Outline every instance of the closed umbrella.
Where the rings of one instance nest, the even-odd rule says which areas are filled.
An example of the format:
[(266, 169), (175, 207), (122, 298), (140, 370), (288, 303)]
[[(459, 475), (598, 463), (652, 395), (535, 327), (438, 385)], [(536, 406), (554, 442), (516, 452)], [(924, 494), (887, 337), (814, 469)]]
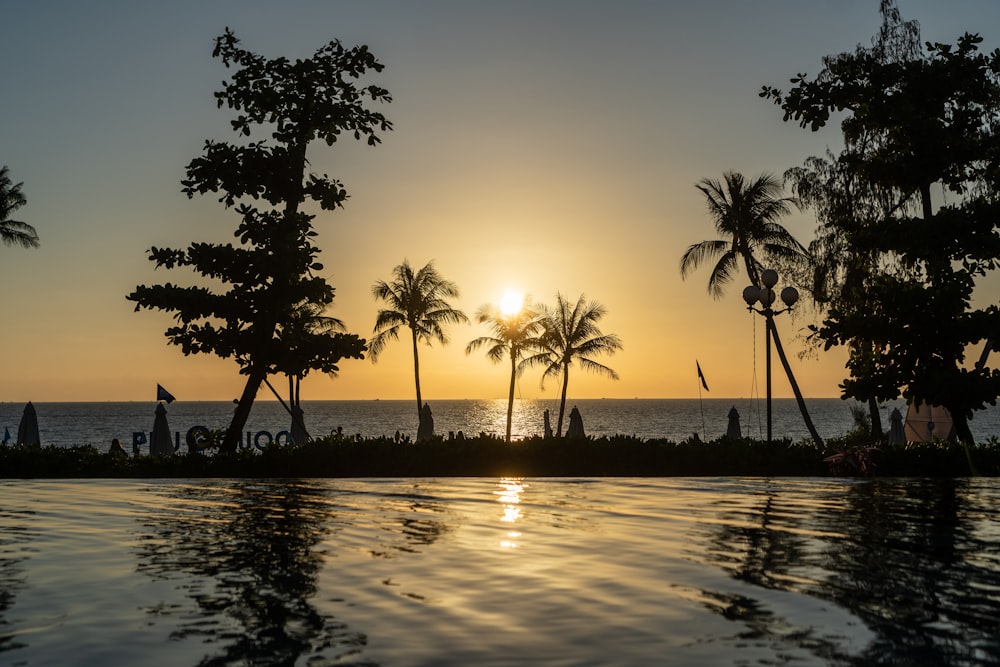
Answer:
[(574, 406), (571, 411), (569, 418), (569, 424), (566, 436), (573, 439), (580, 438), (580, 439), (585, 438), (585, 433), (581, 414), (576, 406)]
[(550, 413), (548, 409), (544, 409), (543, 418), (544, 439), (548, 439), (553, 437), (553, 432), (551, 427), (550, 418)]
[(726, 437), (730, 439), (742, 439), (739, 414), (734, 405), (728, 413), (728, 423)]
[(19, 424), (17, 438), (17, 444), (40, 445), (40, 437), (37, 414), (33, 404), (29, 401), (25, 407)]
[(905, 439), (910, 442), (931, 442), (935, 440), (952, 440), (956, 437), (952, 418), (949, 411), (941, 406), (930, 406), (918, 403), (912, 403), (909, 407), (904, 426)]
[(902, 444), (906, 442), (906, 439), (904, 431), (903, 418), (898, 408), (894, 408), (890, 416), (889, 444)]
[(428, 403), (424, 403), (423, 407), (420, 412), (419, 422), (416, 441), (424, 441), (432, 438), (434, 434), (434, 422), (432, 413)]
[(166, 409), (161, 401), (156, 407), (154, 423), (150, 445), (150, 455), (170, 456), (173, 455), (174, 451), (172, 440), (166, 417)]

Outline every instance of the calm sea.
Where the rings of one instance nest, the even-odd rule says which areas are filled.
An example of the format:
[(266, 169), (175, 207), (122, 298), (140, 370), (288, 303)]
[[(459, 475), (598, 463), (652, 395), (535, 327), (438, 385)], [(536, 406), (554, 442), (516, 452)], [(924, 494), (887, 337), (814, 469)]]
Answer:
[(257, 665), (429, 667), (572, 666), (963, 666), (1000, 665), (1000, 483), (997, 479), (929, 480), (748, 479), (726, 478), (536, 479), (455, 478), (406, 480), (0, 480), (0, 666), (109, 665), (234, 666)]
[[(714, 439), (726, 433), (729, 411), (736, 406), (743, 436), (766, 438), (766, 402), (737, 399), (589, 399), (567, 402), (567, 413), (575, 404), (582, 415), (587, 436), (634, 435), (645, 439), (665, 438), (680, 442), (697, 432), (702, 439)], [(119, 438), (130, 452), (132, 443), (141, 439), (153, 429), (155, 402), (106, 402), (102, 403), (35, 403), (43, 445), (70, 446), (89, 444), (105, 448), (113, 438)], [(312, 437), (326, 436), (340, 427), (346, 435), (380, 436), (415, 435), (418, 423), (415, 401), (391, 400), (363, 401), (303, 401), (307, 429)], [(446, 435), (451, 432), (504, 434), (507, 400), (430, 400), (436, 433)], [(196, 426), (222, 430), (228, 425), (234, 406), (228, 402), (175, 402), (167, 406), (169, 426), (183, 444), (187, 429)], [(840, 437), (853, 428), (851, 406), (858, 404), (837, 399), (811, 399), (806, 402), (812, 419), (822, 438)], [(283, 439), (291, 421), (281, 404), (274, 401), (256, 401), (247, 426), (250, 442), (265, 444), (269, 438)], [(543, 434), (544, 410), (549, 409), (553, 429), (557, 428), (558, 404), (556, 400), (515, 400), (512, 431), (514, 438)], [(809, 435), (794, 399), (774, 399), (772, 420), (774, 438), (808, 439)], [(1000, 407), (979, 412), (970, 425), (978, 441), (1000, 435)], [(0, 403), (0, 433), (6, 428), (14, 439), (24, 408), (24, 404)], [(898, 402), (882, 407), (883, 426), (888, 430), (890, 412), (897, 406), (905, 416), (906, 404)], [(147, 451), (148, 444), (140, 444), (140, 451)], [(568, 414), (562, 429), (568, 426)]]

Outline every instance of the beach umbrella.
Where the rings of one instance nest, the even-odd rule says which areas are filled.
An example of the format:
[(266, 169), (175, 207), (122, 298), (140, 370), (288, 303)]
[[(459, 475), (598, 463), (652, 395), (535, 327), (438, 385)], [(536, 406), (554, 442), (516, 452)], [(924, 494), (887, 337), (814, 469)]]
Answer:
[(290, 431), (292, 441), (296, 444), (305, 444), (308, 440), (308, 434), (306, 431), (304, 423), (304, 412), (300, 406), (296, 405), (292, 407), (292, 421)]
[(890, 416), (889, 444), (901, 444), (906, 442), (906, 438), (904, 430), (903, 418), (898, 408), (894, 408)]
[(548, 409), (544, 409), (543, 418), (544, 438), (548, 439), (553, 437), (553, 432), (551, 427), (550, 418), (550, 412)]
[(955, 438), (955, 432), (951, 415), (947, 409), (941, 406), (929, 406), (918, 403), (912, 403), (908, 408), (904, 429), (905, 440), (909, 442), (931, 442), (935, 440), (951, 440)]
[(29, 401), (25, 407), (19, 424), (16, 444), (40, 445), (40, 437), (37, 414), (33, 404)]
[(416, 439), (418, 442), (432, 438), (434, 434), (434, 422), (432, 413), (428, 403), (424, 403), (423, 407), (420, 412), (419, 425)]
[(166, 415), (166, 409), (161, 401), (157, 406), (155, 413), (154, 425), (150, 442), (150, 454), (155, 455), (168, 456), (173, 455), (174, 451), (170, 430), (168, 426)]
[(741, 439), (742, 437), (741, 433), (740, 418), (737, 410), (734, 405), (728, 413), (728, 421), (726, 437), (730, 439)]
[(582, 416), (577, 407), (575, 405), (571, 411), (569, 418), (569, 424), (565, 437), (574, 439), (579, 438), (581, 439), (586, 437), (585, 435)]

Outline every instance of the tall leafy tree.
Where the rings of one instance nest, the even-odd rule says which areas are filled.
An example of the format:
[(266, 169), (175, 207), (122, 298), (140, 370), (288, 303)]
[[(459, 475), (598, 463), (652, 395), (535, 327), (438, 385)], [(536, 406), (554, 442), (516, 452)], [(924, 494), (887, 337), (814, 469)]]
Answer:
[(511, 437), (512, 415), (516, 379), (528, 366), (526, 356), (537, 347), (539, 336), (543, 330), (542, 315), (532, 304), (528, 303), (517, 313), (511, 315), (505, 314), (496, 304), (486, 304), (477, 311), (475, 318), (478, 323), (488, 325), (492, 335), (479, 337), (471, 341), (466, 348), (466, 355), (484, 347), (488, 359), (494, 363), (499, 363), (506, 357), (510, 362), (510, 374), (505, 441), (510, 444)]
[[(240, 47), (238, 38), (228, 29), (216, 39), (213, 55), (235, 71), (215, 95), (219, 107), (226, 106), (238, 113), (231, 123), (236, 134), (250, 138), (255, 132), (269, 133), (270, 138), (242, 144), (206, 141), (203, 155), (191, 161), (182, 184), (186, 195), (220, 193), (220, 201), (240, 213), (241, 221), (234, 234), (239, 244), (192, 243), (187, 249), (152, 248), (148, 255), (158, 268), (188, 268), (208, 279), (213, 287), (173, 285), (138, 286), (128, 297), (137, 307), (172, 312), (177, 323), (165, 332), (170, 343), (180, 346), (185, 354), (210, 353), (236, 360), (247, 380), (221, 449), (235, 451), (259, 387), (272, 372), (301, 373), (307, 366), (333, 372), (339, 359), (363, 356), (364, 341), (353, 334), (327, 333), (320, 351), (313, 345), (290, 347), (289, 336), (297, 337), (311, 329), (294, 324), (331, 305), (335, 290), (314, 272), (321, 271), (311, 215), (301, 209), (309, 201), (328, 211), (342, 206), (348, 195), (340, 181), (310, 171), (306, 150), (316, 140), (330, 146), (345, 135), (375, 145), (381, 140), (377, 132), (391, 129), (391, 122), (366, 104), (392, 101), (388, 91), (374, 85), (362, 85), (358, 80), (370, 72), (380, 72), (384, 67), (365, 46), (347, 48), (337, 41), (329, 42), (306, 60), (268, 59)], [(298, 350), (297, 363), (288, 361), (294, 350)]]
[[(716, 298), (721, 297), (742, 262), (752, 285), (761, 287), (762, 257), (773, 266), (794, 275), (807, 260), (806, 250), (777, 220), (790, 213), (795, 200), (784, 196), (782, 182), (771, 174), (763, 174), (749, 182), (739, 173), (730, 171), (724, 174), (724, 184), (712, 179), (704, 179), (696, 186), (704, 195), (710, 217), (722, 239), (702, 241), (689, 247), (682, 256), (680, 263), (681, 277), (685, 278), (705, 261), (718, 258), (709, 278), (708, 291)], [(766, 324), (808, 430), (817, 444), (822, 442), (811, 421), (805, 403), (791, 369), (772, 317), (767, 317)]]
[[(872, 155), (883, 148), (883, 136), (880, 132), (861, 131), (848, 142), (838, 156), (827, 150), (825, 157), (809, 157), (802, 166), (789, 169), (784, 175), (800, 204), (814, 210), (818, 224), (816, 235), (809, 247), (812, 302), (824, 313), (834, 306), (842, 306), (861, 294), (874, 276), (884, 269), (901, 270), (895, 257), (857, 246), (848, 238), (851, 231), (878, 224), (880, 220), (911, 209), (916, 201), (912, 195), (862, 177), (854, 166), (861, 156)], [(880, 62), (907, 62), (922, 57), (920, 29), (917, 21), (904, 21), (894, 0), (880, 0), (881, 27), (869, 47), (858, 45), (856, 53), (870, 53)], [(899, 395), (895, 387), (887, 391), (874, 382), (870, 370), (859, 372), (855, 389), (857, 398), (868, 403), (872, 434), (877, 437), (883, 434), (879, 402)], [(870, 366), (874, 357), (872, 346), (866, 341), (852, 339), (847, 344), (852, 365), (860, 370)], [(839, 56), (823, 57), (824, 68), (817, 77), (822, 80), (831, 76), (830, 68), (836, 66)], [(808, 339), (822, 345), (820, 338), (814, 333)]]
[(587, 301), (582, 294), (574, 304), (567, 300), (561, 293), (557, 293), (555, 307), (543, 308), (542, 333), (538, 340), (538, 351), (526, 358), (527, 365), (532, 366), (540, 365), (545, 367), (542, 378), (543, 387), (546, 378), (554, 377), (559, 379), (561, 386), (560, 404), (557, 423), (556, 436), (560, 437), (564, 418), (570, 369), (576, 360), (581, 368), (617, 380), (620, 376), (612, 369), (594, 360), (593, 357), (603, 354), (611, 355), (622, 348), (622, 340), (615, 334), (603, 334), (597, 324), (608, 311), (603, 305), (595, 301)]
[[(828, 152), (826, 157), (810, 157), (802, 167), (792, 168), (786, 172), (786, 179), (790, 181), (798, 201), (814, 210), (819, 223), (815, 238), (809, 245), (810, 275), (799, 282), (809, 285), (811, 300), (821, 314), (851, 301), (862, 294), (877, 273), (894, 260), (870, 249), (862, 248), (851, 242), (846, 231), (872, 225), (900, 205), (893, 191), (870, 186), (869, 182), (862, 179), (842, 160)], [(869, 383), (864, 386), (858, 385), (856, 399), (867, 402), (872, 433), (876, 438), (883, 434), (879, 402), (896, 397), (895, 391), (885, 392), (877, 384)], [(848, 344), (851, 362), (860, 368), (872, 362), (872, 346), (857, 338)], [(816, 326), (811, 326), (809, 341), (821, 347), (824, 342), (818, 337)]]
[(7, 165), (0, 168), (0, 237), (7, 246), (13, 245), (28, 248), (34, 248), (39, 246), (39, 241), (37, 233), (33, 226), (25, 222), (12, 219), (11, 215), (26, 204), (27, 200), (21, 189), (24, 183), (12, 183)]
[(458, 285), (441, 277), (431, 261), (415, 273), (405, 258), (402, 263), (393, 269), (393, 279), (389, 282), (380, 280), (373, 285), (372, 294), (378, 300), (384, 301), (389, 307), (379, 310), (374, 328), (374, 335), (368, 347), (371, 360), (375, 363), (390, 340), (398, 340), (400, 329), (405, 326), (410, 329), (416, 391), (416, 398), (418, 419), (423, 405), (421, 392), (418, 342), (425, 342), (428, 346), (435, 340), (445, 346), (449, 341), (444, 329), (444, 324), (467, 323), (468, 319), (464, 312), (452, 307), (446, 299), (459, 297)]
[[(841, 128), (847, 149), (843, 162), (857, 177), (876, 187), (897, 192), (901, 201), (914, 200), (916, 213), (900, 206), (873, 224), (845, 227), (845, 240), (853, 247), (894, 260), (831, 309), (818, 332), (826, 346), (855, 344), (866, 354), (849, 360), (850, 377), (843, 384), (844, 397), (862, 398), (874, 390), (884, 397), (903, 395), (910, 401), (942, 405), (951, 412), (959, 439), (972, 442), (967, 419), (1000, 396), (1000, 372), (979, 365), (969, 369), (965, 363), (969, 346), (985, 338), (1000, 325), (1000, 312), (995, 305), (974, 309), (972, 297), (976, 284), (1000, 262), (999, 207), (997, 203), (1000, 146), (994, 129), (1000, 121), (1000, 53), (979, 53), (980, 36), (965, 34), (954, 44), (929, 44), (921, 55), (908, 59), (887, 59), (875, 50), (860, 50), (827, 59), (825, 69), (814, 80), (799, 74), (787, 92), (765, 86), (761, 94), (781, 107), (787, 119), (814, 130), (824, 127), (834, 113), (843, 113)], [(950, 203), (935, 210), (930, 193), (936, 185), (949, 193)], [(872, 150), (855, 149), (867, 137)]]

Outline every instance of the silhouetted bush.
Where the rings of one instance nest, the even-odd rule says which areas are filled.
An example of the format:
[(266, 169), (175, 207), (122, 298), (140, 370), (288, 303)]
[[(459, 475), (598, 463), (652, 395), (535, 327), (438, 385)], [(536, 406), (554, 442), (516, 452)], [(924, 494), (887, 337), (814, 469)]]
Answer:
[[(111, 456), (90, 446), (72, 447), (0, 446), (0, 477), (12, 478), (295, 477), (505, 477), (706, 476), (827, 476), (845, 469), (832, 469), (823, 459), (847, 450), (848, 444), (833, 441), (822, 451), (806, 441), (777, 440), (771, 443), (747, 439), (687, 440), (680, 442), (624, 436), (576, 439), (545, 439), (534, 437), (506, 444), (502, 438), (485, 434), (471, 438), (434, 438), (418, 443), (386, 438), (353, 438), (333, 437), (297, 446), (272, 445), (263, 451), (245, 450), (230, 454), (196, 453), (165, 457), (142, 456), (134, 457)], [(970, 448), (954, 442), (911, 445), (875, 444), (871, 456), (874, 476), (960, 477), (973, 474), (1000, 476), (1000, 444), (995, 440)]]

